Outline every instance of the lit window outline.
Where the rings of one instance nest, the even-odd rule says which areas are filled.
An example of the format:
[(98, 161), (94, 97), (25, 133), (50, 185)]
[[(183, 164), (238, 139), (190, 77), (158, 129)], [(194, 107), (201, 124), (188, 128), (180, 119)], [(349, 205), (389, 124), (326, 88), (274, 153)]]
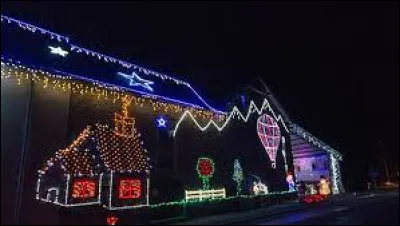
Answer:
[(83, 199), (88, 198), (92, 198), (96, 196), (96, 181), (93, 179), (78, 179), (74, 180), (72, 188), (72, 198)]
[(141, 198), (142, 194), (142, 181), (139, 179), (134, 179), (128, 178), (130, 179), (121, 179), (119, 183), (119, 198), (122, 199), (137, 199)]

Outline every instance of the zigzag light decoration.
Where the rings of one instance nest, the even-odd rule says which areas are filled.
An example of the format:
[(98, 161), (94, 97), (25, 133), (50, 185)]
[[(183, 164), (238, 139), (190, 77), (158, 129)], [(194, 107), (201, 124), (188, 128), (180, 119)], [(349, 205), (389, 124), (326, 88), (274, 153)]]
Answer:
[(227, 117), (224, 123), (220, 126), (212, 119), (204, 126), (201, 126), (191, 113), (189, 111), (185, 111), (177, 123), (173, 132), (173, 134), (174, 138), (180, 125), (186, 117), (188, 117), (192, 119), (192, 120), (201, 131), (207, 130), (211, 125), (219, 131), (222, 131), (228, 124), (235, 115), (237, 115), (239, 119), (244, 120), (242, 121), (247, 122), (250, 117), (251, 114), (255, 112), (259, 115), (261, 115), (264, 111), (265, 110), (269, 110), (272, 114), (275, 120), (279, 122), (279, 120), (285, 129), (287, 133), (289, 131), (283, 119), (280, 114), (277, 116), (271, 107), (267, 99), (264, 99), (263, 103), (261, 107), (262, 108), (258, 108), (254, 102), (255, 101), (250, 101), (250, 103), (246, 116), (243, 116), (243, 115), (235, 105), (232, 110)]

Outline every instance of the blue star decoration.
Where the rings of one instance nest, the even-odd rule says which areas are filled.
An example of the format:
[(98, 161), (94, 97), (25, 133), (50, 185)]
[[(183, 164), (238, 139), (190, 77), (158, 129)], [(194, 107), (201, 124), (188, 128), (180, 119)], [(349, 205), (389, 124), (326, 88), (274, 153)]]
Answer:
[(61, 47), (55, 47), (49, 46), (50, 49), (52, 54), (61, 55), (59, 56), (66, 57), (68, 55), (68, 51), (63, 50)]
[(166, 125), (167, 121), (163, 116), (159, 116), (156, 120), (157, 124), (157, 127), (160, 128), (166, 128)]
[(154, 84), (154, 82), (152, 81), (143, 79), (140, 77), (134, 72), (133, 71), (131, 75), (120, 72), (117, 73), (125, 78), (129, 79), (130, 81), (129, 85), (132, 86), (138, 86), (143, 88), (152, 92), (153, 90), (154, 89), (150, 86)]

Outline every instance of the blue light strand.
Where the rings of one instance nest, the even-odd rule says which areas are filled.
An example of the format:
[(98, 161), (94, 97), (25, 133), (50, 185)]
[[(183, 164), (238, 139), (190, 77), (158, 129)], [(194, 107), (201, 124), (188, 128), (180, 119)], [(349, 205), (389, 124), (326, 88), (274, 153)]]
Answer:
[(129, 80), (130, 81), (129, 84), (131, 86), (138, 86), (142, 87), (147, 90), (153, 92), (153, 88), (150, 86), (154, 84), (154, 82), (149, 80), (144, 79), (137, 75), (137, 73), (133, 72), (132, 71), (132, 75), (130, 75), (120, 72), (118, 72), (119, 75)]
[[(160, 73), (154, 71), (149, 69), (144, 68), (134, 64), (129, 63), (125, 61), (96, 52), (73, 44), (69, 42), (69, 38), (65, 36), (55, 33), (39, 27), (33, 25), (7, 16), (1, 15), (1, 21), (3, 22), (4, 18), (9, 23), (17, 23), (21, 28), (30, 30), (30, 31), (35, 33), (36, 30), (40, 30), (42, 34), (50, 35), (52, 39), (56, 36), (58, 41), (65, 40), (70, 46), (70, 50), (79, 53), (85, 52), (87, 56), (97, 57), (98, 59), (102, 59), (107, 62), (117, 63), (122, 66), (129, 69), (132, 68), (137, 70), (146, 74), (150, 74), (159, 78), (163, 80), (169, 80), (173, 81), (177, 84), (186, 86), (199, 98), (202, 103), (212, 111), (219, 114), (226, 114), (228, 113), (216, 109), (210, 106), (198, 93), (189, 83)], [(136, 90), (135, 92), (140, 93), (144, 95), (156, 96), (165, 100), (171, 101), (182, 104), (204, 109), (200, 106), (181, 101), (171, 98), (160, 96), (153, 94), (149, 94), (141, 92)], [(115, 84), (111, 86), (116, 86)]]
[(229, 113), (221, 111), (220, 111), (210, 106), (197, 92), (189, 83), (188, 85), (187, 85), (196, 96), (211, 110), (217, 113), (226, 115), (227, 114)]
[(177, 84), (180, 85), (184, 85), (188, 86), (190, 84), (186, 82), (160, 73), (159, 73), (149, 69), (144, 68), (134, 64), (129, 63), (125, 61), (109, 56), (81, 47), (77, 46), (78, 45), (71, 44), (71, 51), (75, 51), (77, 53), (82, 53), (82, 52), (86, 53), (86, 55), (94, 57), (97, 57), (98, 59), (102, 59), (106, 62), (118, 63), (119, 64), (123, 67), (130, 69), (132, 68), (147, 75), (152, 75), (162, 79), (163, 80), (169, 80), (173, 81)]
[[(148, 93), (131, 88), (119, 86), (112, 84), (100, 81), (83, 76), (81, 76), (55, 69), (47, 69), (42, 67), (34, 66), (29, 66), (31, 67), (45, 71), (51, 71), (54, 73), (58, 73), (69, 79), (75, 78), (73, 79), (75, 79), (92, 83), (96, 85), (103, 86), (104, 88), (117, 90), (118, 89), (123, 92), (130, 91), (141, 95), (142, 97), (156, 99), (161, 99), (166, 101), (191, 107), (204, 110), (204, 107), (187, 102), (176, 99)], [(27, 65), (17, 60), (13, 60), (2, 55), (0, 60), (8, 61), (19, 64), (23, 65)]]
[(69, 38), (63, 35), (58, 34), (42, 28), (36, 26), (29, 23), (24, 22), (7, 16), (1, 15), (1, 21), (2, 23), (4, 19), (5, 20), (9, 23), (14, 23), (18, 25), (21, 28), (25, 30), (27, 29), (28, 30), (34, 33), (35, 33), (37, 29), (39, 32), (40, 30), (41, 34), (49, 35), (51, 39), (54, 39), (54, 37), (57, 37), (57, 40), (60, 42), (64, 40), (64, 41), (68, 43), (69, 42)]

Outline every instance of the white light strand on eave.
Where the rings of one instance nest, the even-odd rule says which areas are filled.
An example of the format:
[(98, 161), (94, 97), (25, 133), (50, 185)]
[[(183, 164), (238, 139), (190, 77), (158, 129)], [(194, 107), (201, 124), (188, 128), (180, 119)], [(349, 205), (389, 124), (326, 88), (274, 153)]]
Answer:
[(281, 115), (276, 116), (267, 99), (264, 99), (262, 106), (259, 109), (253, 101), (250, 102), (248, 110), (246, 116), (243, 116), (243, 115), (235, 105), (232, 110), (229, 114), (225, 121), (225, 123), (224, 121), (220, 127), (212, 118), (205, 126), (201, 126), (199, 123), (189, 111), (185, 111), (177, 123), (173, 132), (173, 136), (175, 136), (180, 125), (186, 117), (188, 117), (192, 119), (192, 120), (201, 131), (204, 131), (208, 129), (211, 125), (219, 131), (222, 131), (227, 125), (231, 120), (236, 113), (237, 117), (245, 122), (249, 120), (251, 114), (255, 112), (257, 112), (260, 116), (264, 110), (268, 109), (272, 114), (275, 120), (279, 122), (279, 120), (285, 129), (287, 133), (289, 131)]
[(300, 127), (296, 125), (293, 124), (295, 133), (300, 136), (301, 136), (307, 141), (315, 146), (318, 146), (316, 147), (321, 148), (339, 160), (342, 160), (342, 156), (341, 153), (334, 149), (330, 147), (321, 141), (316, 138), (312, 135)]

